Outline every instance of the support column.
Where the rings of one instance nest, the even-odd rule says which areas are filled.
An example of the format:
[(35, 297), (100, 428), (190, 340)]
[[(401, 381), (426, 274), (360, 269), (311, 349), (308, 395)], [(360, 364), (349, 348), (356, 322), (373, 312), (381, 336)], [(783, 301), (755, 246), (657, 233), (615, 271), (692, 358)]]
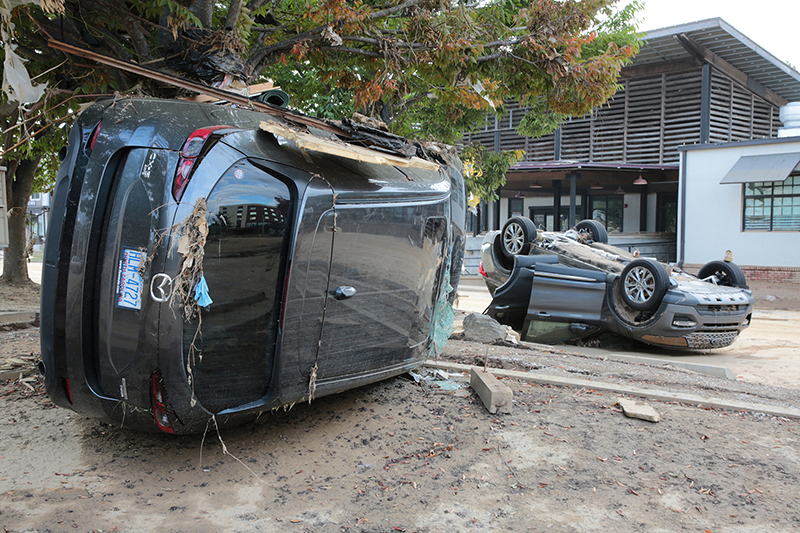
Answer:
[(561, 205), (561, 180), (553, 180), (554, 196), (553, 200), (554, 218), (553, 231), (561, 231), (560, 213)]
[(712, 67), (709, 63), (704, 63), (702, 70), (701, 107), (700, 128), (700, 144), (710, 143), (710, 123), (711, 101)]
[(575, 172), (570, 172), (568, 176), (570, 180), (570, 194), (569, 225), (570, 229), (574, 227), (577, 221), (576, 220), (577, 180), (580, 176), (580, 174)]
[(640, 211), (639, 232), (647, 232), (647, 214), (648, 192), (648, 186), (643, 184), (640, 194)]

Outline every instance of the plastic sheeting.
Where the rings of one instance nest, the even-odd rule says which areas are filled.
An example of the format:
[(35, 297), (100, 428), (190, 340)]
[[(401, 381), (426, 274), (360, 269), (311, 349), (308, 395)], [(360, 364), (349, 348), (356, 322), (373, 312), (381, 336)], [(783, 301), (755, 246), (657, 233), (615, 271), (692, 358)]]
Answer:
[(227, 87), (233, 78), (243, 82), (248, 79), (248, 68), (238, 54), (229, 50), (213, 47), (209, 44), (201, 44), (211, 36), (211, 31), (207, 29), (191, 28), (182, 32), (180, 38), (173, 42), (167, 49), (165, 53), (165, 62), (168, 67), (190, 75), (210, 85), (214, 83), (216, 87)]
[(39, 3), (32, 0), (0, 0), (0, 35), (4, 44), (5, 59), (3, 66), (3, 74), (2, 89), (10, 102), (18, 102), (22, 104), (34, 103), (40, 100), (44, 94), (48, 84), (33, 84), (24, 64), (25, 60), (14, 52), (16, 45), (12, 45), (11, 41), (14, 33), (14, 26), (11, 22), (11, 12), (15, 7), (29, 3)]

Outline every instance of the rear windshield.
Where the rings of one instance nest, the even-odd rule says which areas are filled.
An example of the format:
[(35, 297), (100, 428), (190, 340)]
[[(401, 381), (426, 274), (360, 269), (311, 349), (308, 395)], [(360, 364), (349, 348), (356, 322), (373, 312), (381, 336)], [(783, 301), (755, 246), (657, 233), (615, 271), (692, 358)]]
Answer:
[(186, 323), (184, 327), (184, 355), (192, 344), (201, 356), (190, 358), (195, 382), (195, 394), (205, 408), (215, 412), (261, 399), (267, 392), (271, 376), (286, 267), (292, 201), (290, 189), (284, 182), (243, 160), (231, 167), (218, 182), (207, 200), (207, 217), (209, 228), (203, 264), (212, 304), (202, 311), (201, 322)]

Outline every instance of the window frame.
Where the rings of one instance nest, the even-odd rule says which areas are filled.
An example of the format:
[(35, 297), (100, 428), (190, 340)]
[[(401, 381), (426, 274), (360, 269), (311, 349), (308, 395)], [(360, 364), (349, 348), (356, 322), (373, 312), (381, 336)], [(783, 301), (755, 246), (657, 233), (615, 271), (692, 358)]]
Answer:
[(585, 217), (594, 219), (594, 211), (598, 209), (595, 206), (595, 202), (602, 199), (605, 203), (605, 207), (602, 209), (605, 214), (605, 220), (599, 220), (610, 234), (612, 231), (608, 229), (608, 221), (609, 217), (608, 213), (609, 209), (608, 205), (611, 200), (618, 201), (621, 205), (620, 213), (619, 230), (612, 233), (624, 233), (625, 203), (625, 198), (621, 195), (617, 195), (613, 194), (606, 194), (590, 195), (588, 204), (588, 210)]
[[(780, 232), (795, 231), (800, 231), (800, 172), (793, 172), (783, 181), (742, 183), (742, 217), (741, 232), (776, 231)], [(797, 222), (789, 227), (775, 227), (776, 207), (782, 208), (788, 207), (793, 211), (797, 210), (797, 215), (790, 213), (790, 217), (797, 216)], [(761, 215), (763, 219), (768, 219), (767, 227), (751, 227), (758, 222), (757, 215), (748, 213), (748, 209), (759, 209), (763, 212), (768, 210), (768, 214)], [(768, 193), (759, 194), (749, 193), (759, 188), (769, 189)], [(760, 201), (764, 202), (761, 206), (753, 205), (748, 205), (748, 200)], [(785, 199), (791, 199), (788, 206), (784, 205)], [(784, 187), (790, 187), (790, 192), (786, 193)], [(776, 194), (776, 188), (781, 188), (781, 192)], [(778, 199), (781, 205), (776, 205)], [(776, 216), (786, 216), (781, 213)]]

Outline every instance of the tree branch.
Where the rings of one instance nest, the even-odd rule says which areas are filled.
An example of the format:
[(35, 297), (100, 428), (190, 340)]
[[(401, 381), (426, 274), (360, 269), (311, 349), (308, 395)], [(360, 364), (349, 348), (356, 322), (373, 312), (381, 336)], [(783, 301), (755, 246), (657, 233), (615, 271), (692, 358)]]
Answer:
[(231, 29), (235, 28), (241, 13), (243, 0), (230, 0), (230, 4), (228, 10), (225, 21), (224, 26), (225, 29), (231, 28)]
[[(330, 25), (321, 25), (268, 46), (258, 47), (253, 53), (248, 63), (252, 68), (254, 76), (258, 76), (268, 65), (272, 64), (277, 60), (265, 59), (272, 55), (291, 49), (296, 44), (303, 41), (318, 41), (322, 39), (322, 34), (325, 28)], [(422, 3), (425, 0), (408, 0), (401, 4), (379, 11), (372, 13), (365, 18), (371, 21), (383, 18)], [(331, 25), (335, 28), (339, 26), (342, 22), (337, 22)], [(360, 52), (353, 52), (362, 55), (367, 55)], [(383, 57), (379, 55), (370, 57)]]
[(348, 53), (359, 55), (372, 58), (383, 58), (385, 55), (375, 52), (358, 48), (347, 47), (341, 46), (332, 46), (324, 45), (316, 48), (318, 50), (327, 52), (332, 51)]

